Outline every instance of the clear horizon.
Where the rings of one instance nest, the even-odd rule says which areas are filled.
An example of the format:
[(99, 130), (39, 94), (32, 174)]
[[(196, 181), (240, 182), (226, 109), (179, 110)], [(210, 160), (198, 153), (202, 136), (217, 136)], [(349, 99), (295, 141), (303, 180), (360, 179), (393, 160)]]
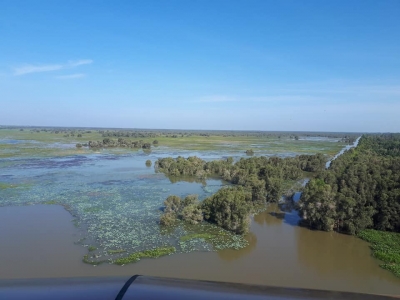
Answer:
[(0, 13), (0, 124), (15, 126), (126, 128), (201, 130), (348, 132), (398, 132), (400, 128), (400, 38), (399, 1), (353, 1), (328, 2), (316, 1), (202, 1), (194, 2), (180, 1), (112, 2), (85, 1), (54, 2), (4, 1)]

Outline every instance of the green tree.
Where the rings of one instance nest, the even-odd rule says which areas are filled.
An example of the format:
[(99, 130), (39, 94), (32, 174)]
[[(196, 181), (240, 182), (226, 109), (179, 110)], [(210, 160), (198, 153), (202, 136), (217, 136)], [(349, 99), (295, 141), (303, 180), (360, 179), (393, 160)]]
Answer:
[(221, 227), (239, 234), (242, 234), (248, 232), (249, 226), (251, 206), (249, 206), (249, 202), (251, 202), (251, 194), (242, 187), (221, 188), (216, 194), (204, 200), (203, 205), (204, 218), (209, 221), (216, 224)]

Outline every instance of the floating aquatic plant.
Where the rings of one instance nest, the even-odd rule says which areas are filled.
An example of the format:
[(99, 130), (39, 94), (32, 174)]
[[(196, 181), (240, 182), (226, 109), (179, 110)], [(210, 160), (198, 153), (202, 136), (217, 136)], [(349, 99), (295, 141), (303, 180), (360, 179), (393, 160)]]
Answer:
[[(8, 184), (15, 185), (29, 182), (29, 189), (3, 189), (0, 195), (0, 206), (11, 205), (44, 204), (59, 204), (69, 211), (74, 218), (72, 223), (79, 228), (90, 253), (83, 258), (84, 263), (96, 264), (120, 258), (125, 253), (137, 253), (170, 245), (175, 248), (174, 252), (209, 251), (226, 248), (239, 248), (245, 246), (246, 242), (242, 237), (226, 232), (216, 226), (209, 224), (202, 224), (189, 227), (179, 224), (174, 228), (166, 230), (160, 228), (158, 221), (162, 212), (161, 207), (164, 200), (170, 194), (186, 195), (196, 193), (203, 199), (218, 190), (222, 185), (221, 181), (210, 179), (206, 183), (186, 182), (178, 182), (173, 184), (163, 174), (156, 174), (145, 166), (146, 156), (134, 155), (117, 156), (92, 154), (84, 157), (62, 158), (37, 158), (16, 160), (2, 169), (3, 174), (11, 173), (14, 177), (7, 177)], [(126, 169), (127, 164), (134, 167)]]
[(114, 262), (115, 264), (122, 265), (139, 261), (142, 258), (157, 258), (161, 256), (169, 255), (177, 251), (175, 247), (162, 247), (160, 248), (159, 248), (148, 250), (138, 252), (130, 254), (129, 256), (117, 259)]

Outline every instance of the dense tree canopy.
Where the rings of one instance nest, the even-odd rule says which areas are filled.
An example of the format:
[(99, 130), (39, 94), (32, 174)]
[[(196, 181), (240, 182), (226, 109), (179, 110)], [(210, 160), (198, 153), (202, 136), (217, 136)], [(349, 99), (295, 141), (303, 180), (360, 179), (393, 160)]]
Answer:
[(177, 219), (185, 221), (192, 224), (197, 224), (203, 220), (203, 215), (200, 204), (198, 200), (197, 195), (190, 195), (186, 196), (183, 200), (179, 197), (174, 195), (170, 195), (164, 202), (165, 207), (164, 212), (160, 219), (160, 224), (168, 226), (174, 224)]
[(288, 158), (270, 157), (272, 158), (262, 157), (241, 158), (238, 162), (234, 163), (232, 158), (207, 162), (197, 157), (189, 157), (186, 159), (182, 157), (175, 158), (166, 158), (158, 159), (155, 164), (156, 170), (172, 176), (193, 176), (204, 179), (212, 175), (217, 176), (236, 185), (240, 185), (249, 188), (252, 192), (253, 199), (272, 202), (278, 201), (282, 195), (284, 181), (291, 180), (297, 180), (305, 176), (303, 171), (314, 172), (320, 172), (324, 170), (326, 161), (326, 157), (320, 154), (314, 155), (301, 155), (296, 157)]
[(203, 209), (205, 219), (223, 228), (234, 232), (240, 234), (248, 232), (249, 228), (252, 197), (250, 191), (242, 187), (221, 188), (216, 194), (204, 200), (202, 207)]
[(142, 140), (136, 141), (127, 140), (123, 138), (113, 139), (107, 137), (100, 141), (89, 141), (87, 145), (91, 148), (106, 148), (121, 147), (136, 148), (151, 149), (151, 145), (152, 144), (143, 142)]
[(367, 228), (400, 232), (400, 134), (388, 134), (377, 136), (363, 136), (357, 148), (350, 150), (332, 162), (330, 169), (323, 172), (308, 183), (299, 203), (300, 214), (308, 226), (318, 229), (327, 230), (335, 230), (352, 234)]

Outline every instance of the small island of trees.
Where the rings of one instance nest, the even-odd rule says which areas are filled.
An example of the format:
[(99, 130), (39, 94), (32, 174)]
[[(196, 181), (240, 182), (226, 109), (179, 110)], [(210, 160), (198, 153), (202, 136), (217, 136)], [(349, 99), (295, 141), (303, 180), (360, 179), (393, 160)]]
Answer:
[(143, 140), (136, 141), (132, 141), (121, 138), (116, 139), (104, 138), (103, 140), (99, 141), (89, 141), (88, 144), (89, 148), (110, 148), (121, 147), (134, 148), (151, 149), (151, 143), (145, 142), (143, 142)]
[(254, 153), (255, 152), (251, 149), (248, 150), (247, 149), (245, 153), (250, 156), (252, 156)]
[(230, 182), (233, 186), (222, 188), (217, 193), (206, 199), (202, 203), (186, 199), (182, 200), (176, 196), (171, 196), (166, 199), (164, 212), (159, 223), (169, 226), (179, 219), (183, 221), (193, 221), (189, 216), (195, 217), (196, 223), (204, 220), (215, 224), (223, 228), (239, 234), (249, 232), (250, 215), (264, 209), (268, 202), (277, 202), (281, 197), (284, 191), (284, 183), (304, 178), (304, 172), (319, 172), (325, 169), (326, 157), (320, 154), (314, 155), (301, 155), (293, 158), (263, 157), (242, 158), (234, 164), (232, 158), (207, 162), (197, 157), (162, 158), (157, 160), (155, 164), (156, 170), (170, 176), (192, 176), (203, 179), (213, 175)]

